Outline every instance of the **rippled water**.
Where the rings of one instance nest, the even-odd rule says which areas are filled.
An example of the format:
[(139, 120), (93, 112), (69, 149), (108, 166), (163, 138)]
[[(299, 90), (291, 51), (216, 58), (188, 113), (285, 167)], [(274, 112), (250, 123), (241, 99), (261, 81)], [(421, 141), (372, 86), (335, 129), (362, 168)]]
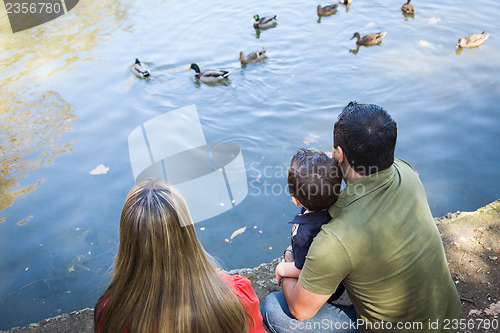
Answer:
[[(414, 1), (418, 13), (405, 19), (400, 10), (403, 1), (380, 2), (355, 0), (348, 9), (340, 5), (337, 14), (317, 20), (316, 4), (305, 1), (269, 2), (226, 1), (215, 3), (192, 1), (95, 1), (81, 1), (73, 11), (42, 26), (12, 35), (5, 14), (0, 15), (0, 108), (0, 196), (0, 329), (7, 329), (85, 307), (92, 307), (108, 283), (113, 259), (116, 253), (119, 216), (126, 194), (134, 183), (128, 155), (127, 136), (138, 125), (162, 113), (196, 103), (207, 141), (226, 141), (240, 145), (247, 170), (249, 195), (240, 205), (226, 213), (196, 225), (200, 239), (208, 251), (222, 260), (226, 268), (251, 267), (278, 257), (289, 242), (289, 221), (297, 210), (286, 195), (286, 168), (293, 153), (304, 146), (330, 151), (333, 121), (350, 100), (381, 105), (392, 114), (398, 124), (397, 155), (414, 164), (424, 184), (434, 216), (457, 210), (473, 210), (500, 197), (499, 160), (500, 46), (497, 20), (500, 4), (492, 0), (476, 2), (446, 0), (438, 3)], [(219, 68), (231, 71), (228, 85), (209, 86), (195, 82), (193, 72), (186, 69), (194, 61), (203, 68)], [(484, 31), (491, 33), (483, 48), (456, 50), (455, 45), (460, 36)], [(363, 34), (388, 31), (381, 45), (357, 50), (351, 37), (356, 30)], [(241, 67), (237, 59), (240, 51), (250, 52), (266, 47), (269, 55), (264, 62)], [(156, 77), (149, 81), (136, 79), (129, 70), (136, 56), (148, 63)], [(255, 15), (278, 14), (278, 26), (257, 34), (250, 19)], [(88, 173), (101, 163), (110, 168), (107, 175), (92, 176)], [(226, 244), (232, 232), (246, 225), (246, 231)]]

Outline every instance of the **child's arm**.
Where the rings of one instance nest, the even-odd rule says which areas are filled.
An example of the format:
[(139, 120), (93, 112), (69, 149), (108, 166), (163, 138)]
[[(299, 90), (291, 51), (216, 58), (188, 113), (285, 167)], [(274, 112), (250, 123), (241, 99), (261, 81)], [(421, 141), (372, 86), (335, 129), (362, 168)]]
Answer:
[(293, 262), (289, 262), (281, 261), (276, 268), (276, 278), (278, 286), (280, 285), (281, 279), (285, 277), (298, 278), (300, 274), (301, 270), (295, 267), (295, 263)]

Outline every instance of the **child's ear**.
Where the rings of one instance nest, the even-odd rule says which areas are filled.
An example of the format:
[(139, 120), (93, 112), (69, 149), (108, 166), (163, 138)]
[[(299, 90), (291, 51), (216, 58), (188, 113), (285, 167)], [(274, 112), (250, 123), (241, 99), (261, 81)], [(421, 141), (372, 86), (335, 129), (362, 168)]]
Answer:
[(292, 200), (293, 202), (297, 207), (302, 206), (300, 202), (293, 196), (292, 195)]

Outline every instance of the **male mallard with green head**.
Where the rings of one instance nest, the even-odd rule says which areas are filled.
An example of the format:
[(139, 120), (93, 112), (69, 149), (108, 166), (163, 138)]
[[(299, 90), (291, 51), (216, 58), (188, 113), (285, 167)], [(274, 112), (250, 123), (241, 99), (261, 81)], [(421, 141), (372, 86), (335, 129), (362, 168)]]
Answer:
[(407, 0), (407, 3), (402, 6), (401, 9), (404, 13), (410, 14), (414, 14), (415, 12), (415, 8), (414, 6), (410, 4), (410, 0)]
[(317, 6), (317, 12), (318, 16), (328, 16), (334, 14), (337, 10), (338, 4), (331, 4), (333, 5), (328, 5), (323, 7), (320, 5)]
[(356, 32), (351, 39), (356, 38), (357, 38), (357, 44), (360, 45), (366, 46), (370, 46), (378, 44), (382, 42), (382, 38), (386, 35), (386, 32), (382, 32), (365, 35), (362, 38), (358, 32)]
[(267, 49), (262, 49), (262, 50), (248, 54), (249, 55), (245, 56), (242, 50), (240, 53), (240, 57), (239, 60), (243, 66), (244, 65), (249, 64), (249, 63), (262, 62), (266, 56)]
[(269, 16), (260, 18), (259, 15), (254, 15), (253, 20), (255, 21), (254, 24), (254, 28), (259, 29), (264, 29), (268, 28), (272, 26), (276, 23), (276, 15), (272, 16)]
[(228, 71), (219, 70), (215, 70), (211, 69), (201, 72), (199, 66), (194, 63), (193, 62), (189, 68), (195, 70), (195, 77), (206, 83), (214, 83), (224, 79), (228, 77), (229, 73)]
[(145, 64), (140, 62), (138, 58), (137, 60), (136, 58), (135, 63), (132, 69), (133, 74), (140, 78), (143, 78), (150, 77), (151, 74), (150, 73), (148, 66)]
[(465, 37), (461, 37), (458, 41), (456, 47), (468, 48), (479, 47), (482, 45), (489, 36), (489, 34), (483, 31), (481, 34), (473, 34)]

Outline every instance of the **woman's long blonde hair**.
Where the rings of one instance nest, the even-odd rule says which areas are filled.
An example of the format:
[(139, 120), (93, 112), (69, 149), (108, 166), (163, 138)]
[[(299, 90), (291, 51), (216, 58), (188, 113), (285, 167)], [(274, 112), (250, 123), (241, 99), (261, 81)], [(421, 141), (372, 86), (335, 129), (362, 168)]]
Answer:
[[(173, 185), (162, 179), (148, 179), (135, 186), (128, 195), (121, 216), (119, 238), (120, 242), (112, 279), (107, 289), (97, 302), (94, 321), (95, 331), (100, 327), (100, 332), (122, 332), (127, 325), (129, 332), (147, 333), (152, 332), (247, 332), (247, 314), (236, 296), (217, 274), (202, 246), (199, 242), (185, 201), (180, 193)], [(104, 311), (96, 310), (103, 305)]]

